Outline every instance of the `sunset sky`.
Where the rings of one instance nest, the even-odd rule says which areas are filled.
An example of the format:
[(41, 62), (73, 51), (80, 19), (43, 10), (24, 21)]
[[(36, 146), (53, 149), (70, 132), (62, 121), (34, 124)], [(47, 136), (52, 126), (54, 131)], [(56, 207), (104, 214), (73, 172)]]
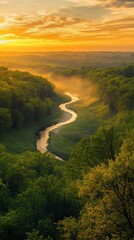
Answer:
[(134, 51), (134, 0), (4, 0), (0, 0), (0, 51), (59, 51), (61, 50), (74, 51)]

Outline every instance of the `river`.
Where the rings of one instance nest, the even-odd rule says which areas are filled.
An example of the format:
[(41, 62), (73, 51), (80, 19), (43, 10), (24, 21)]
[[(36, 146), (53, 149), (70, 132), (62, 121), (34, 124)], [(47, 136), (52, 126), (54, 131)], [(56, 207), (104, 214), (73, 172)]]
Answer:
[[(69, 114), (70, 114), (70, 116), (69, 120), (68, 120), (61, 122), (58, 123), (49, 127), (48, 127), (44, 130), (40, 132), (40, 137), (37, 141), (37, 149), (42, 153), (44, 153), (49, 150), (47, 150), (49, 137), (49, 133), (63, 126), (71, 123), (75, 121), (76, 121), (77, 117), (78, 117), (77, 113), (76, 113), (72, 110), (67, 107), (69, 105), (73, 103), (78, 101), (79, 99), (79, 98), (75, 96), (70, 93), (66, 92), (65, 94), (67, 95), (72, 99), (68, 102), (64, 103), (60, 105), (59, 106), (60, 109)], [(57, 159), (62, 160), (60, 157), (56, 156), (55, 156)]]

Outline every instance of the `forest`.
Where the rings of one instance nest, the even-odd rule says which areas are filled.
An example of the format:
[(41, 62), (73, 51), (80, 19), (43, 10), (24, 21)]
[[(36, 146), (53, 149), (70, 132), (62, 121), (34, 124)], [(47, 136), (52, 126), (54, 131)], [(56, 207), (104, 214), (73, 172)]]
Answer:
[(32, 121), (37, 120), (45, 116), (50, 113), (53, 103), (53, 99), (55, 95), (54, 91), (54, 87), (48, 80), (43, 78), (39, 76), (34, 76), (27, 72), (11, 71), (4, 67), (0, 67), (0, 132), (5, 131), (11, 128), (15, 128), (19, 127), (24, 124)]
[[(104, 105), (108, 107), (109, 114), (109, 118), (102, 120), (101, 124), (96, 131), (90, 136), (85, 136), (77, 143), (68, 160), (64, 161), (59, 161), (48, 153), (42, 154), (38, 152), (27, 151), (20, 154), (7, 151), (4, 145), (0, 144), (0, 240), (98, 240), (134, 240), (134, 119), (134, 65), (130, 64), (126, 66), (120, 66), (100, 68), (93, 68), (90, 66), (81, 66), (76, 68), (70, 67), (66, 69), (58, 69), (57, 73), (67, 78), (74, 76), (80, 76), (83, 80), (86, 79), (97, 86), (97, 90), (99, 97)], [(45, 78), (25, 72), (13, 71), (1, 66), (0, 71), (0, 131), (8, 132), (11, 128), (15, 129), (20, 128), (28, 122), (36, 121), (40, 118), (45, 117), (52, 114), (52, 106), (57, 96), (53, 85)]]

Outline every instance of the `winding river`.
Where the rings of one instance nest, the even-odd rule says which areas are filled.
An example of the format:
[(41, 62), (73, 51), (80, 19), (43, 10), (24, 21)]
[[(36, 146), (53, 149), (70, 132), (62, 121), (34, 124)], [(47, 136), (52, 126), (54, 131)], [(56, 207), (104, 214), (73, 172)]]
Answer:
[[(78, 115), (72, 110), (66, 107), (69, 105), (73, 103), (78, 101), (79, 99), (79, 98), (75, 96), (70, 93), (66, 92), (65, 94), (67, 95), (72, 99), (68, 102), (64, 103), (59, 106), (60, 109), (69, 114), (70, 114), (70, 116), (69, 120), (68, 120), (61, 122), (58, 123), (52, 126), (48, 127), (44, 130), (40, 132), (40, 137), (37, 141), (37, 149), (42, 153), (47, 152), (45, 151), (49, 151), (47, 149), (49, 137), (49, 133), (65, 125), (69, 124), (73, 122), (77, 119)], [(57, 159), (62, 160), (60, 157), (56, 156), (55, 156)]]

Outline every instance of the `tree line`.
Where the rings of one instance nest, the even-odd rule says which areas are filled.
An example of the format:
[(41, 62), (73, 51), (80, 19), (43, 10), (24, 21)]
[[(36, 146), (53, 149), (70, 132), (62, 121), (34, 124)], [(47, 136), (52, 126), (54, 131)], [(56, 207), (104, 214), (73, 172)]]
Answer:
[(61, 74), (67, 77), (74, 76), (79, 76), (83, 78), (85, 78), (92, 82), (92, 83), (97, 84), (100, 96), (106, 104), (108, 104), (109, 108), (111, 112), (116, 113), (120, 111), (128, 110), (129, 109), (130, 110), (134, 108), (134, 100), (133, 102), (134, 96), (134, 64), (130, 64), (130, 65), (124, 67), (120, 67), (98, 68), (94, 68), (94, 69), (89, 66), (84, 66), (80, 68), (75, 69), (75, 68), (64, 70), (59, 71), (59, 74)]
[(21, 125), (35, 121), (50, 114), (53, 102), (54, 95), (55, 95), (54, 91), (54, 87), (47, 79), (40, 76), (36, 76), (26, 72), (14, 71), (9, 70), (4, 67), (0, 67), (0, 131), (6, 131), (11, 128), (16, 128), (21, 126)]

